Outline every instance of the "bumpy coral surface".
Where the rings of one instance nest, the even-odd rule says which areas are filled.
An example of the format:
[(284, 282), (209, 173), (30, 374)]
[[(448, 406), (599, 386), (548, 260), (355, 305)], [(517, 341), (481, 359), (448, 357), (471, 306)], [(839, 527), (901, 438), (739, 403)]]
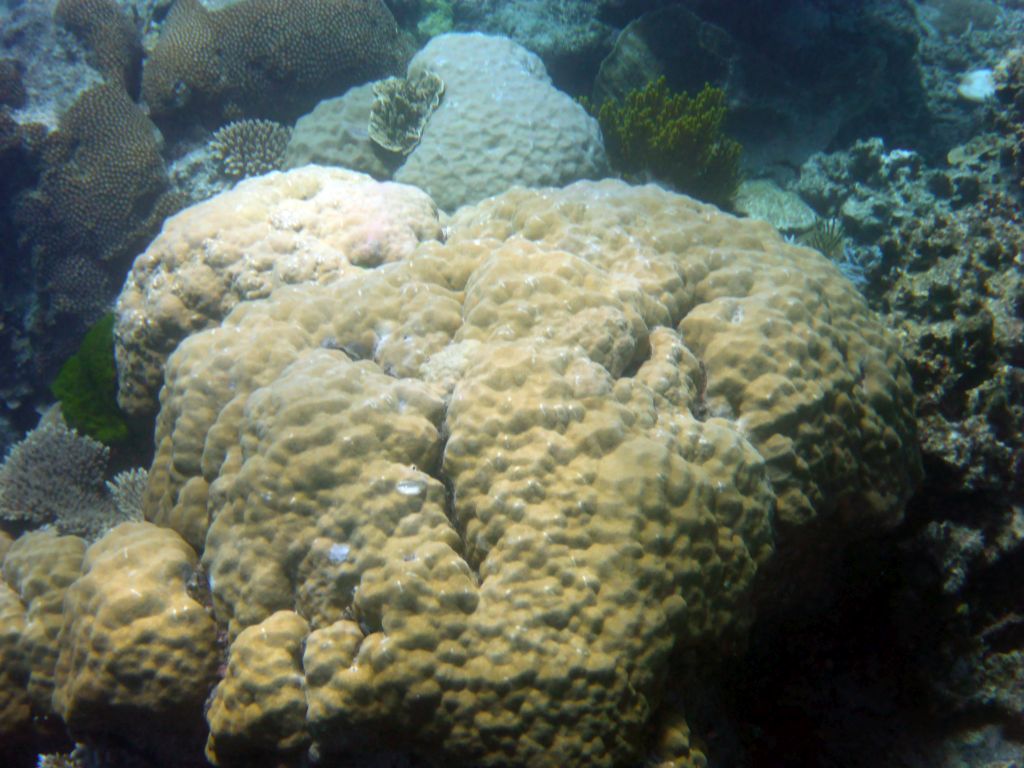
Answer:
[(20, 641), (25, 629), (25, 609), (16, 592), (4, 582), (0, 582), (0, 740), (10, 743), (27, 730), (31, 715), (31, 711), (27, 688), (29, 672)]
[[(253, 751), (285, 759), (308, 746), (323, 758), (354, 751), (403, 750), (458, 764), (608, 766), (641, 761), (674, 653), (723, 648), (740, 639), (752, 615), (751, 586), (757, 570), (773, 556), (773, 515), (787, 548), (815, 550), (897, 521), (918, 472), (909, 378), (893, 343), (852, 286), (820, 254), (786, 244), (767, 224), (738, 220), (666, 190), (607, 181), (533, 191), (518, 189), (458, 212), (441, 238), (409, 238), (398, 259), (327, 284), (265, 285), (261, 302), (233, 293), (221, 324), (188, 337), (168, 360), (145, 512), (202, 549), (216, 615), (231, 642), (228, 670), (209, 711), (209, 756), (222, 765), (251, 765)], [(302, 169), (250, 181), (248, 195), (272, 201), (256, 209), (218, 201), (220, 241), (277, 237), (266, 224), (288, 200), (317, 200), (334, 172)], [(317, 211), (322, 230), (298, 227), (309, 249), (345, 229), (351, 246), (375, 242), (381, 231), (426, 231), (419, 206), (393, 213), (388, 228), (368, 226), (379, 206), (352, 207), (348, 225), (329, 225), (331, 210), (289, 202), (292, 212)], [(168, 278), (150, 258), (125, 289), (131, 297)], [(202, 262), (203, 285), (237, 272), (237, 258)], [(347, 186), (348, 200), (389, 194), (367, 180)], [(137, 304), (141, 318), (160, 303)]]
[(235, 641), (224, 679), (211, 702), (208, 716), (211, 731), (207, 749), (211, 758), (231, 756), (235, 762), (247, 757), (258, 762), (260, 753), (294, 753), (307, 746), (308, 740), (304, 726), (306, 711), (305, 685), (302, 669), (302, 648), (309, 631), (309, 624), (294, 612), (279, 611), (260, 623), (245, 630)]
[(310, 169), (244, 182), (227, 193), (186, 210), (166, 222), (162, 232), (134, 264), (118, 302), (115, 334), (121, 407), (134, 412), (152, 410), (162, 380), (164, 359), (186, 335), (219, 322), (238, 301), (265, 297), (278, 285), (300, 282), (330, 282), (352, 272), (409, 256), (421, 240), (441, 237), (434, 203), (420, 191), (394, 184), (378, 185), (364, 175), (338, 170)]
[(445, 96), (422, 132), (419, 143), (393, 178), (425, 189), (444, 210), (449, 211), (503, 191), (516, 184), (527, 186), (562, 185), (583, 178), (598, 178), (606, 174), (607, 164), (598, 124), (573, 99), (553, 86), (540, 58), (506, 38), (473, 34), (446, 34), (435, 38), (415, 56), (409, 66), (410, 79), (427, 70), (436, 73), (445, 83)]
[(86, 551), (81, 575), (67, 591), (55, 676), (54, 706), (73, 734), (150, 731), (166, 735), (200, 723), (199, 713), (218, 666), (214, 619), (186, 592), (186, 581), (196, 565), (196, 554), (176, 533), (145, 523), (123, 523)]
[(142, 94), (156, 117), (170, 117), (186, 110), (198, 114), (214, 125), (245, 117), (261, 117), (289, 121), (322, 98), (338, 94), (350, 86), (387, 74), (396, 67), (395, 50), (399, 47), (396, 22), (382, 0), (245, 0), (215, 11), (206, 10), (199, 0), (177, 0), (155, 47), (143, 66)]
[[(63, 602), (67, 589), (79, 575), (85, 548), (85, 541), (75, 536), (60, 536), (52, 529), (25, 534), (15, 541), (4, 558), (2, 566), (3, 581), (13, 591), (24, 606), (24, 624), (13, 647), (22, 666), (20, 673), (26, 676), (25, 687), (33, 714), (37, 716), (53, 715), (54, 672), (59, 650), (58, 639), (63, 621)], [(11, 595), (7, 594), (5, 601), (7, 611), (12, 609)], [(5, 650), (11, 651), (9, 634)]]

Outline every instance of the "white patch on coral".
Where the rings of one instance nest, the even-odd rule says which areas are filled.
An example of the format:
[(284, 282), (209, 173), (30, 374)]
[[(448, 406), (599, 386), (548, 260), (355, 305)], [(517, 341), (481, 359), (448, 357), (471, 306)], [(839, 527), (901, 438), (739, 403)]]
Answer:
[(982, 103), (992, 98), (996, 89), (995, 80), (991, 69), (985, 68), (971, 71), (961, 77), (957, 90), (958, 96), (967, 101), (978, 103)]
[(328, 551), (328, 560), (333, 564), (339, 564), (347, 561), (351, 552), (351, 547), (347, 544), (335, 543), (331, 545)]

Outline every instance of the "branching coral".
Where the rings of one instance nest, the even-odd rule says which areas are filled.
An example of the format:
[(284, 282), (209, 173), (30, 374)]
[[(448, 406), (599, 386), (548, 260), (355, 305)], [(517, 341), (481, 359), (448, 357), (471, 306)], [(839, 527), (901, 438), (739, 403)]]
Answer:
[(56, 522), (65, 528), (64, 520), (79, 520), (108, 509), (108, 500), (104, 497), (103, 478), (109, 456), (109, 450), (100, 443), (67, 427), (61, 420), (53, 420), (45, 423), (31, 432), (11, 450), (0, 470), (0, 519), (16, 522), (23, 521), (35, 526)]
[(288, 126), (269, 120), (246, 119), (233, 122), (216, 131), (211, 142), (211, 149), (222, 174), (228, 178), (235, 179), (261, 175), (282, 168), (284, 154), (291, 136), (291, 130)]
[(741, 146), (722, 132), (726, 114), (725, 95), (721, 89), (707, 85), (695, 96), (670, 91), (663, 76), (641, 88), (629, 92), (623, 102), (607, 101), (597, 107), (584, 99), (584, 104), (598, 119), (604, 136), (606, 149), (613, 165), (629, 179), (652, 177), (671, 184), (679, 191), (719, 205), (729, 204), (739, 183)]

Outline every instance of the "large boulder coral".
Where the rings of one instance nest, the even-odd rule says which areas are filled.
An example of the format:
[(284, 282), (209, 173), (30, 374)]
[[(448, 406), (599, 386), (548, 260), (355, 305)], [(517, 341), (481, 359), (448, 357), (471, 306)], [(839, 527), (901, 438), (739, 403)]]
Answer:
[[(909, 378), (891, 338), (838, 270), (818, 253), (788, 244), (765, 223), (740, 220), (656, 187), (606, 181), (539, 190), (516, 189), (458, 212), (435, 237), (413, 238), (398, 258), (321, 283), (269, 284), (258, 302), (236, 296), (228, 316), (183, 340), (167, 362), (146, 511), (149, 520), (175, 529), (201, 550), (217, 617), (232, 644), (227, 673), (210, 706), (208, 755), (221, 765), (251, 765), (254, 749), (286, 758), (308, 748), (321, 756), (396, 749), (464, 765), (622, 765), (642, 759), (672, 664), (701, 652), (718, 653), (741, 640), (753, 614), (753, 585), (764, 564), (804, 550), (819, 551), (895, 523), (919, 473)], [(316, 195), (308, 180), (335, 173), (308, 168), (249, 181), (249, 192), (277, 198), (272, 205), (220, 223), (226, 240), (267, 226), (252, 217)], [(380, 229), (352, 219), (352, 244), (378, 242)], [(236, 268), (230, 259), (204, 265), (209, 276)], [(349, 194), (380, 195), (380, 187), (367, 179)], [(318, 233), (302, 228), (306, 249), (317, 250)], [(422, 230), (421, 209), (413, 205), (409, 230)]]
[(374, 101), (367, 86), (355, 87), (339, 98), (322, 101), (313, 111), (299, 119), (285, 158), (287, 168), (311, 163), (335, 165), (421, 187), (447, 212), (502, 192), (517, 184), (531, 187), (564, 185), (579, 179), (604, 177), (610, 172), (599, 125), (572, 97), (554, 87), (539, 57), (505, 37), (458, 33), (436, 36), (409, 62), (408, 81), (441, 79), (444, 91), (436, 108), (416, 131), (423, 130), (407, 156), (385, 150), (371, 139)]
[(445, 82), (445, 95), (424, 129), (418, 145), (394, 175), (394, 180), (422, 187), (446, 212), (501, 192), (516, 184), (531, 186), (562, 185), (581, 178), (600, 178), (608, 172), (599, 126), (570, 96), (554, 88), (540, 58), (507, 38), (473, 34), (445, 34), (431, 40), (409, 63), (410, 79), (431, 70)]

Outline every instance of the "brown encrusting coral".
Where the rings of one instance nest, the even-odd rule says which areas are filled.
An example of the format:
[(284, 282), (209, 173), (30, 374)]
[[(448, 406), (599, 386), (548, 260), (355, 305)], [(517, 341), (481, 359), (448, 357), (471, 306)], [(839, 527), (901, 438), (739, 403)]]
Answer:
[(57, 21), (77, 36), (87, 50), (90, 62), (107, 80), (119, 84), (130, 94), (137, 97), (140, 84), (142, 49), (139, 32), (123, 6), (114, 0), (59, 0), (53, 14)]
[(157, 120), (185, 114), (203, 119), (213, 127), (245, 117), (267, 118), (289, 122), (325, 97), (337, 95), (349, 87), (390, 73), (400, 66), (398, 30), (393, 17), (381, 0), (244, 0), (219, 10), (209, 11), (197, 0), (176, 0), (156, 46), (144, 64), (141, 94)]

